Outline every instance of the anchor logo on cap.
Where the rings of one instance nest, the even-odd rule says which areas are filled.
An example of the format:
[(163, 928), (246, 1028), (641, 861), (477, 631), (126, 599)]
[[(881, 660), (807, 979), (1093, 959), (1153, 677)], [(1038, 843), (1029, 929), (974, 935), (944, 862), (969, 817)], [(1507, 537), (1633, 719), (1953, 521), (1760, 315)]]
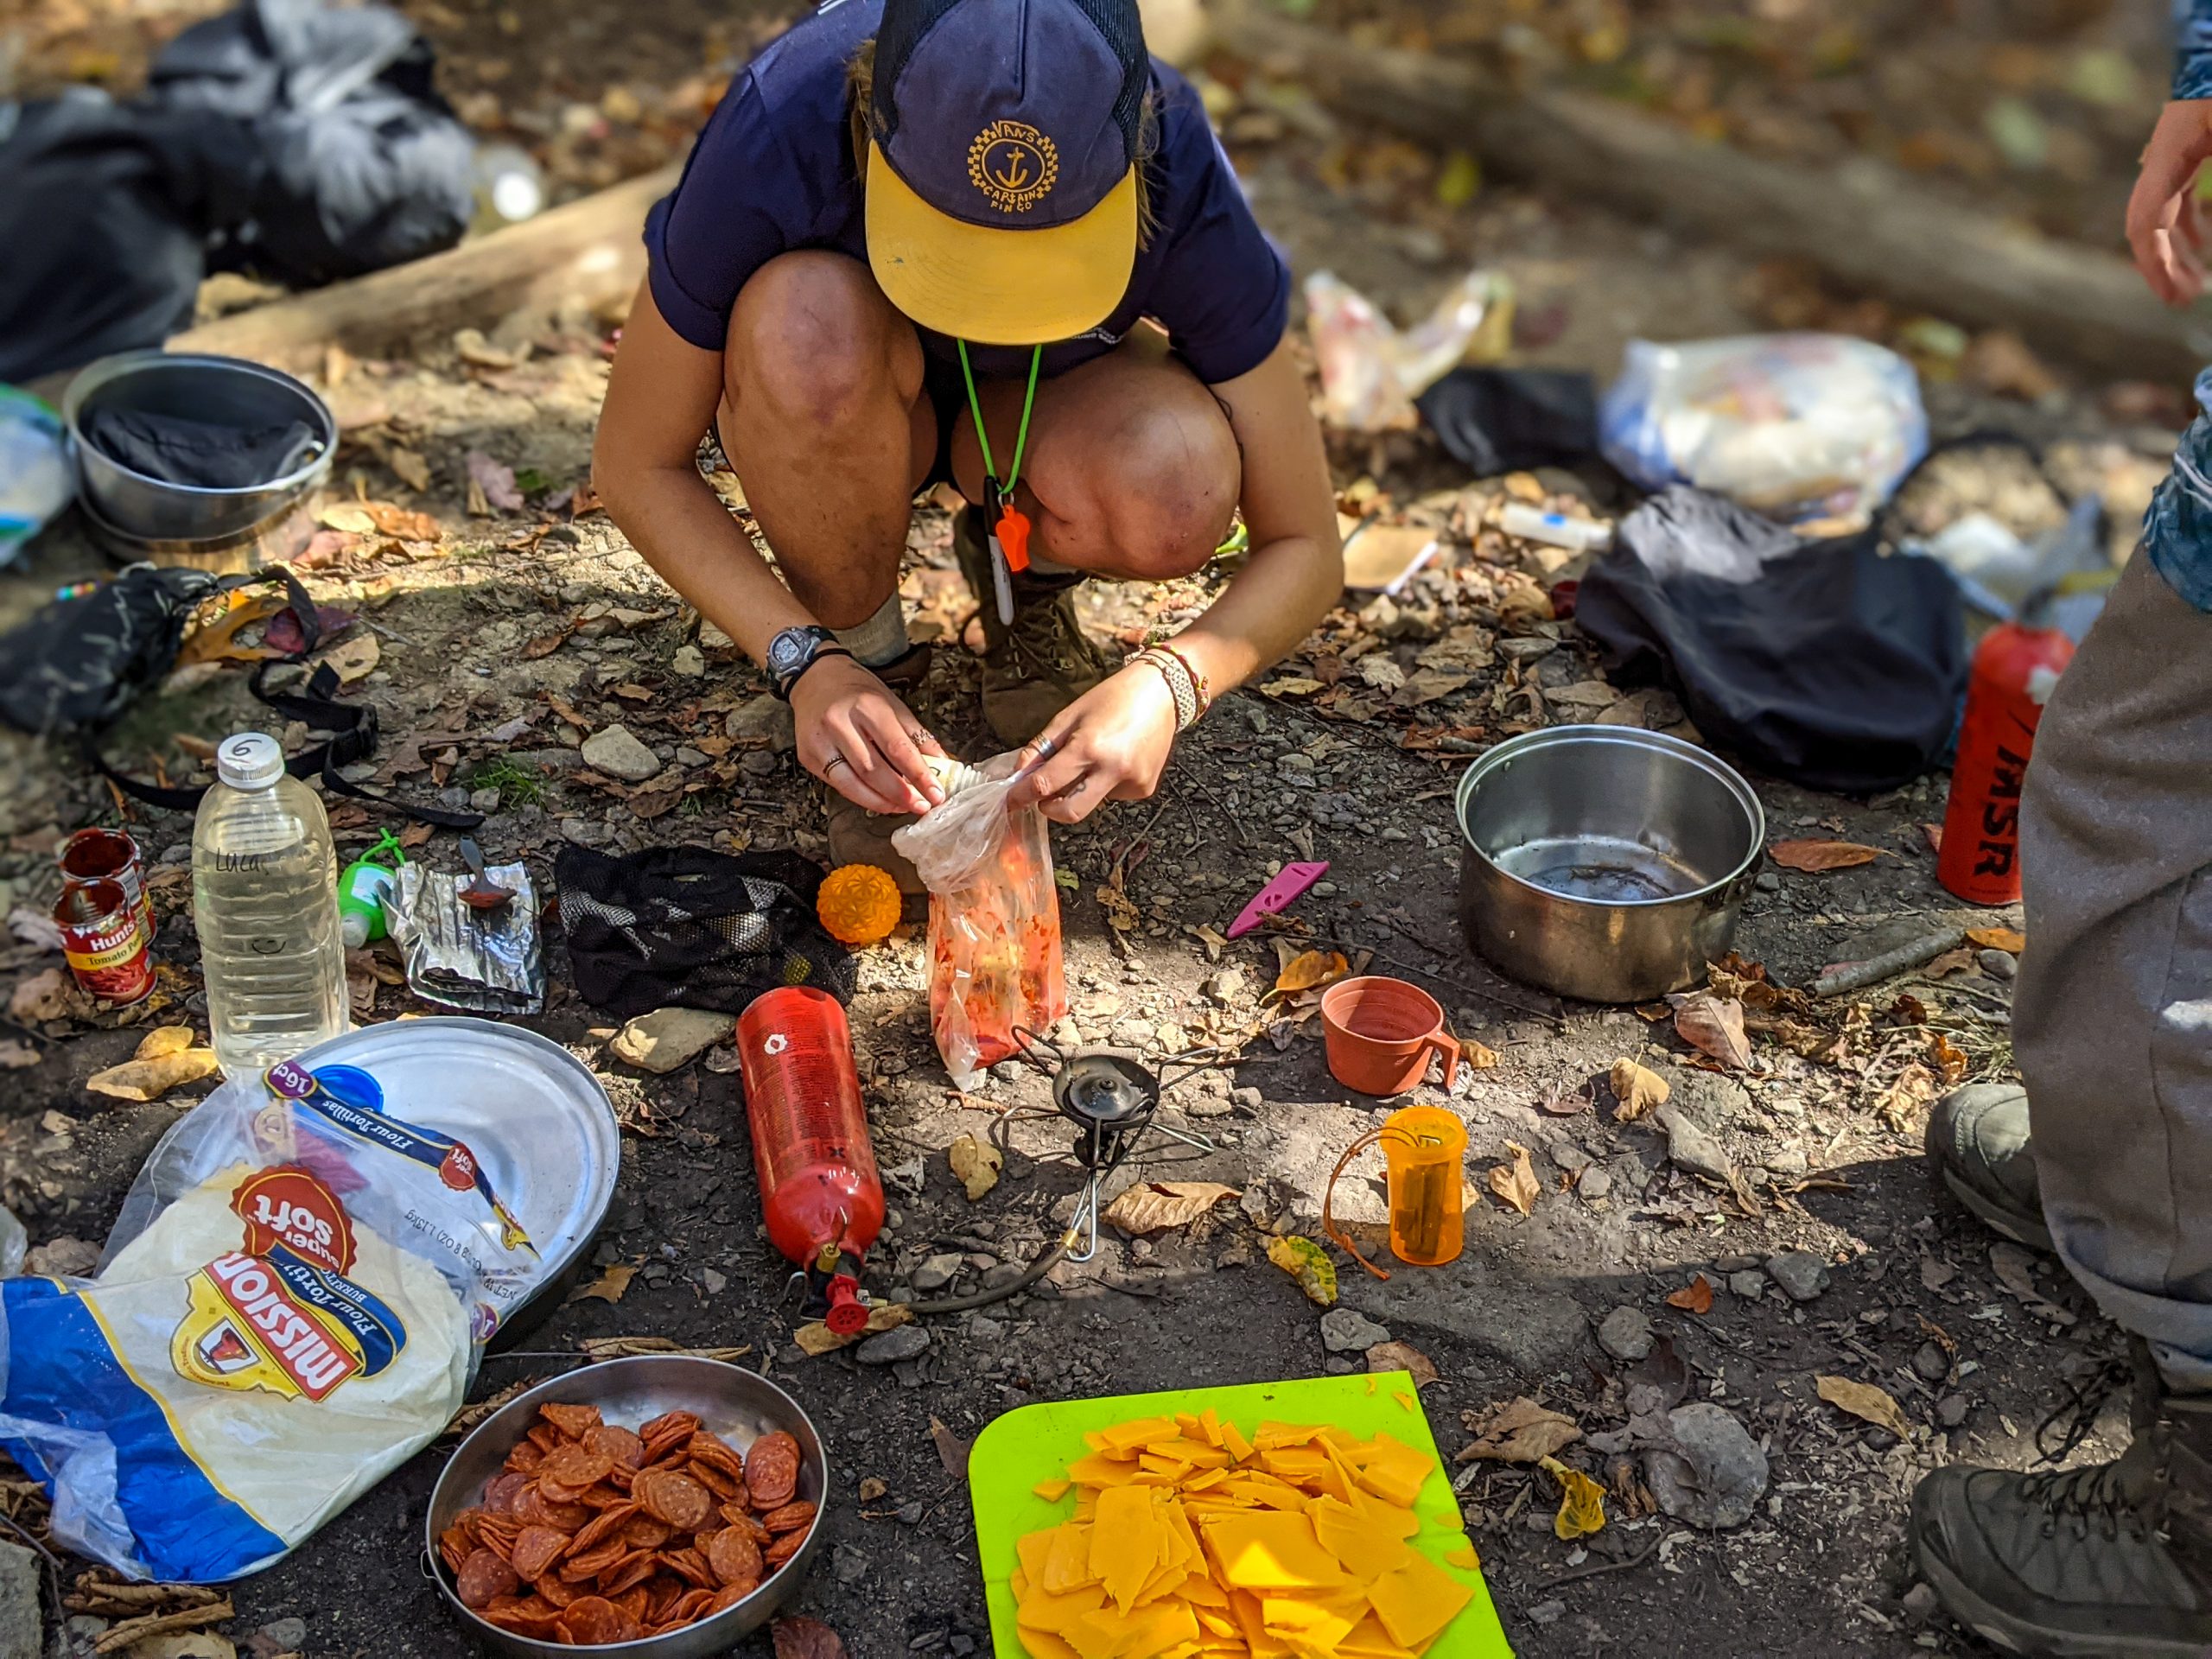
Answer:
[(1051, 192), (1057, 180), (1058, 159), (1055, 143), (1034, 126), (1002, 118), (993, 122), (978, 133), (969, 151), (969, 171), (971, 181), (998, 211), (1009, 213), (1025, 213)]

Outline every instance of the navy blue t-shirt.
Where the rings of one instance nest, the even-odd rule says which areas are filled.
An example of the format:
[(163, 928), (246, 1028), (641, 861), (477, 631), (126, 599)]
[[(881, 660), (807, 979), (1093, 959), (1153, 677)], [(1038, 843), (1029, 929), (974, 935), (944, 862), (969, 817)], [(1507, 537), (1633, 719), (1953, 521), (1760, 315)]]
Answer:
[[(652, 207), (645, 226), (652, 291), (660, 312), (679, 337), (704, 350), (721, 351), (734, 299), (749, 276), (774, 257), (798, 249), (831, 249), (866, 261), (862, 191), (852, 150), (847, 70), (857, 49), (877, 31), (882, 0), (832, 0), (763, 50), (735, 80), (698, 137), (676, 191)], [(1217, 385), (1255, 369), (1277, 346), (1287, 324), (1290, 273), (1281, 254), (1258, 228), (1194, 88), (1169, 66), (1152, 60), (1160, 137), (1147, 174), (1154, 232), (1138, 252), (1125, 297), (1098, 329), (1046, 348), (1043, 372), (1058, 373), (1112, 349), (1141, 318), (1157, 321), (1200, 379)], [(969, 351), (978, 373), (997, 378), (1027, 373), (1030, 348), (982, 346)], [(924, 347), (938, 364), (957, 364), (951, 340), (923, 329)]]

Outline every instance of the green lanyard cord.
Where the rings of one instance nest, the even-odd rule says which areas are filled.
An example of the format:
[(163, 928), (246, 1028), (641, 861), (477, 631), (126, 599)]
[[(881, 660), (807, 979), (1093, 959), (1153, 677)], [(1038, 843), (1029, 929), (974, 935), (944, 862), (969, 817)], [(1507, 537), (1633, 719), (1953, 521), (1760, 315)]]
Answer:
[[(1040, 367), (1042, 344), (1033, 346), (1033, 355), (1010, 471), (1001, 484), (1001, 497), (1010, 505), (1025, 452)], [(995, 467), (964, 339), (955, 339), (969, 405), (988, 479), (997, 483)]]

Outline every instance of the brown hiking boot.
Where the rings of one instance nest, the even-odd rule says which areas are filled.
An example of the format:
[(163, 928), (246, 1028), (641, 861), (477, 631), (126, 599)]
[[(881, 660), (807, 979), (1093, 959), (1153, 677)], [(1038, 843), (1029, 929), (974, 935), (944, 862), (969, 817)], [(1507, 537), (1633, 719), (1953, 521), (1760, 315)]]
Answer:
[(2138, 1344), (2134, 1442), (2117, 1462), (2037, 1474), (1961, 1465), (1939, 1470), (1921, 1481), (1912, 1499), (1911, 1541), (1916, 1567), (1952, 1616), (2007, 1652), (2086, 1658), (2090, 1656), (2200, 1656), (2212, 1650), (2212, 1396), (2173, 1395), (2158, 1381), (2147, 1350)]
[(982, 703), (986, 720), (998, 741), (1013, 749), (1032, 741), (1062, 709), (1103, 682), (1109, 670), (1102, 654), (1081, 631), (1072, 600), (1080, 578), (1052, 587), (1017, 577), (1014, 588), (1014, 619), (1010, 626), (1000, 622), (982, 511), (972, 506), (956, 518), (955, 550), (963, 574), (979, 602), (986, 643), (982, 681)]
[[(912, 863), (893, 848), (891, 838), (895, 830), (914, 821), (913, 814), (875, 814), (830, 788), (826, 811), (830, 855), (833, 868), (848, 864), (863, 864), (883, 869), (893, 876), (903, 893), (912, 898), (927, 891)], [(909, 702), (927, 679), (931, 658), (927, 644), (915, 645), (897, 660), (872, 671), (901, 700)]]

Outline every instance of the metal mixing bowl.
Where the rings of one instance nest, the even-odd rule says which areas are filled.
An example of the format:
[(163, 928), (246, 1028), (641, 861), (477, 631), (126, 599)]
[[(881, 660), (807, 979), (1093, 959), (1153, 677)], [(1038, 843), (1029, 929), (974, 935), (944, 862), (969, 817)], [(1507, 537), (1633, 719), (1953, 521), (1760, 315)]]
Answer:
[[(79, 372), (66, 391), (62, 410), (75, 450), (82, 497), (111, 551), (143, 543), (141, 557), (162, 543), (218, 544), (276, 524), (328, 474), (337, 448), (338, 426), (326, 403), (304, 384), (276, 370), (242, 359), (153, 350), (113, 355)], [(308, 425), (318, 442), (313, 455), (285, 475), (247, 488), (210, 488), (176, 484), (147, 476), (111, 458), (85, 441), (80, 423), (92, 411), (124, 409), (253, 429), (296, 420)]]
[(1624, 727), (1581, 724), (1529, 733), (1496, 747), (1470, 766), (1456, 791), (1457, 817), (1465, 842), (1459, 909), (1469, 943), (1507, 974), (1567, 996), (1599, 1003), (1642, 1002), (1694, 982), (1729, 947), (1764, 842), (1764, 813), (1751, 787), (1732, 769), (1694, 745), (1663, 734)]
[(796, 1497), (828, 1508), (829, 1472), (820, 1438), (804, 1412), (779, 1387), (741, 1367), (693, 1357), (651, 1355), (593, 1363), (529, 1390), (487, 1418), (461, 1442), (435, 1484), (427, 1513), (423, 1572), (435, 1580), (454, 1612), (477, 1640), (495, 1651), (521, 1659), (570, 1659), (580, 1651), (618, 1655), (626, 1659), (703, 1659), (723, 1653), (771, 1618), (798, 1590), (826, 1543), (821, 1513), (798, 1554), (751, 1595), (720, 1614), (664, 1635), (583, 1649), (524, 1637), (490, 1624), (462, 1605), (437, 1554), (436, 1539), (462, 1510), (473, 1506), (547, 1402), (595, 1405), (607, 1421), (630, 1428), (672, 1409), (691, 1410), (710, 1429), (741, 1450), (763, 1433), (781, 1430), (797, 1439), (804, 1456)]

